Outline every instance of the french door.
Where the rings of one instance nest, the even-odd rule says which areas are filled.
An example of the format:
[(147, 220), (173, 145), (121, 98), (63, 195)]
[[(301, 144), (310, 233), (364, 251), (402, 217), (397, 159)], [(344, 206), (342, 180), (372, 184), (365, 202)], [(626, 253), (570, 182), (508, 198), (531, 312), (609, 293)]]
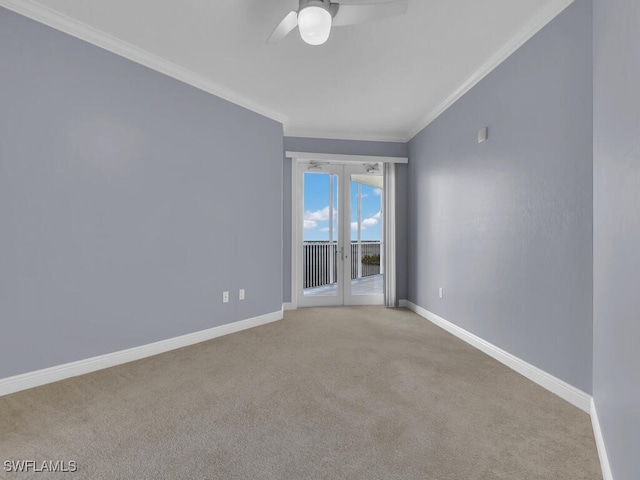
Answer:
[(296, 211), (298, 216), (297, 273), (295, 277), (298, 306), (368, 305), (383, 304), (384, 266), (382, 238), (384, 216), (383, 207), (383, 176), (381, 164), (339, 164), (315, 162), (298, 163), (298, 205)]

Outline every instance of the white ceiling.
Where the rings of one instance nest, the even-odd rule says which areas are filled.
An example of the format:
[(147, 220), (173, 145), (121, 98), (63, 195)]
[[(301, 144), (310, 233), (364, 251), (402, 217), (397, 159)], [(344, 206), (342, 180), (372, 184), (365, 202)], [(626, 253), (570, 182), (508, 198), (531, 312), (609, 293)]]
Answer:
[(410, 0), (408, 13), (403, 16), (355, 26), (334, 28), (328, 43), (315, 48), (303, 43), (296, 30), (278, 45), (267, 45), (265, 41), (286, 12), (297, 9), (297, 0), (113, 0), (106, 1), (90, 0), (0, 0), (0, 4), (247, 107), (284, 123), (286, 135), (334, 138), (407, 141), (569, 4), (573, 0)]

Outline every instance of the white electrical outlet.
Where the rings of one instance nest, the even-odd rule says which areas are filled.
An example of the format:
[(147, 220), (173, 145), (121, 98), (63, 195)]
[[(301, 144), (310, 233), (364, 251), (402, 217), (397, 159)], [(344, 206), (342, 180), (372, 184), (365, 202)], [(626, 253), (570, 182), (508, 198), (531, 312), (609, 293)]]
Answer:
[(440, 287), (439, 290), (439, 298), (441, 298), (442, 300), (443, 296), (443, 287)]
[(229, 293), (228, 291), (224, 291), (223, 293), (222, 302), (224, 303), (228, 303), (229, 301)]
[(245, 289), (240, 289), (239, 292), (239, 300), (244, 300), (245, 298)]

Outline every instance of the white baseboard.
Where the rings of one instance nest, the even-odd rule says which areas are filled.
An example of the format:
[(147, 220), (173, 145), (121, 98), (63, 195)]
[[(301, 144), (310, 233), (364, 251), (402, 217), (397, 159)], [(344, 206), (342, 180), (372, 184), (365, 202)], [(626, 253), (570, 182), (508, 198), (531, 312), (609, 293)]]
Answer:
[(603, 480), (613, 480), (613, 477), (604, 441), (596, 408), (593, 398), (590, 403), (590, 413), (596, 444), (602, 472)]
[(0, 396), (39, 386), (72, 377), (111, 367), (198, 343), (283, 319), (283, 310), (278, 311), (196, 332), (136, 347), (69, 363), (5, 378), (0, 380)]
[(284, 311), (294, 310), (298, 308), (297, 307), (295, 303), (291, 302), (286, 302), (284, 303), (283, 303), (282, 307)]
[(411, 310), (464, 341), (480, 350), (551, 392), (557, 395), (575, 406), (588, 413), (590, 412), (591, 396), (571, 385), (509, 353), (429, 311), (407, 300), (400, 300), (399, 305)]

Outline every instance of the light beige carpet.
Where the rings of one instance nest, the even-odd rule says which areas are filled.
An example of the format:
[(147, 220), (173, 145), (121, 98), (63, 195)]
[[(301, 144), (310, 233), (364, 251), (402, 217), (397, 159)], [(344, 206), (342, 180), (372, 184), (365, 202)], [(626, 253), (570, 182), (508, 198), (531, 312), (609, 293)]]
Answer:
[[(405, 479), (461, 480), (482, 479), (601, 479), (595, 444), (588, 415), (409, 311), (370, 307), (305, 309), (285, 314), (285, 320), (150, 358), (0, 398), (0, 478), (165, 479)], [(76, 460), (79, 470), (73, 474), (8, 474), (3, 467), (7, 459)]]

